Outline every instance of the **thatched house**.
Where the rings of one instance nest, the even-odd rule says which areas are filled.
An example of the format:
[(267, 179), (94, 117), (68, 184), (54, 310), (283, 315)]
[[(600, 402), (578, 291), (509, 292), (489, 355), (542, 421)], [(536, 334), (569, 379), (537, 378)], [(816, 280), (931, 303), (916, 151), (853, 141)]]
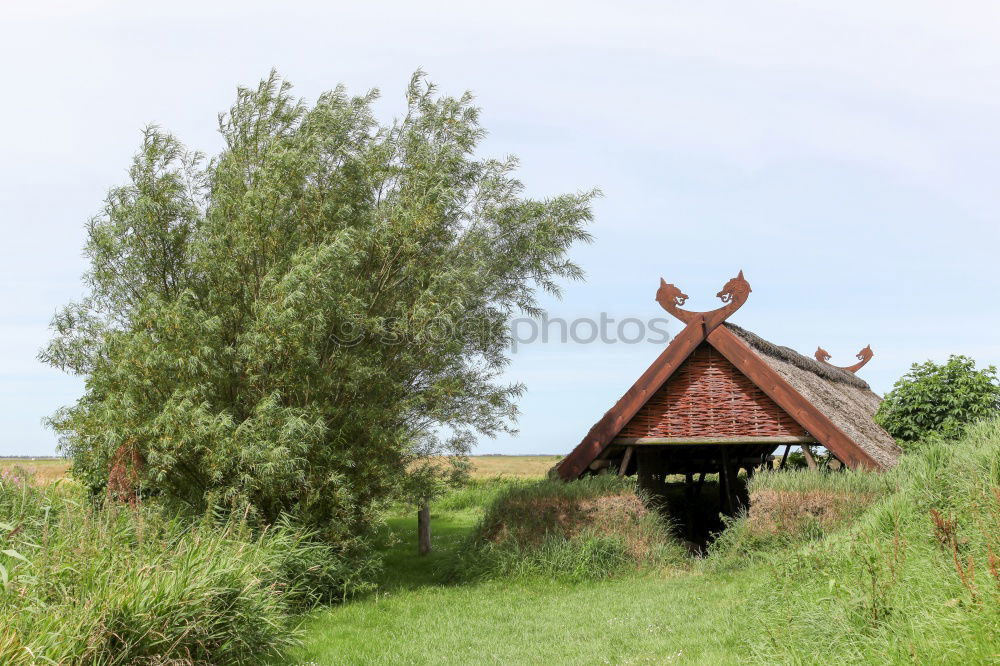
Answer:
[(683, 474), (691, 484), (694, 475), (719, 474), (723, 505), (732, 511), (735, 495), (734, 484), (741, 467), (750, 475), (760, 465), (771, 464), (771, 455), (779, 448), (823, 446), (846, 467), (887, 468), (895, 465), (901, 452), (891, 436), (872, 419), (881, 399), (855, 373), (871, 356), (870, 348), (862, 351), (859, 364), (845, 369), (824, 362), (829, 357), (820, 348), (814, 361), (786, 347), (777, 346), (725, 320), (745, 302), (751, 290), (741, 273), (718, 293), (726, 306), (703, 314), (680, 309), (688, 297), (675, 287), (661, 281), (656, 301), (687, 325), (617, 403), (594, 426), (582, 441), (555, 469), (564, 481), (607, 470), (663, 479), (668, 475)]

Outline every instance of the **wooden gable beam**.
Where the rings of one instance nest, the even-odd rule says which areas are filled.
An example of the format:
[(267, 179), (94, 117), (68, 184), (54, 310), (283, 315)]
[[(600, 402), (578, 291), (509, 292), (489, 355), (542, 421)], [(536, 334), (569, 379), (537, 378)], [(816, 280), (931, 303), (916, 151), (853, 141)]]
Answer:
[(852, 469), (860, 467), (880, 469), (881, 465), (867, 454), (862, 448), (841, 430), (824, 414), (797, 391), (730, 330), (720, 326), (711, 331), (706, 340), (732, 363), (823, 445)]
[(616, 403), (590, 430), (580, 443), (558, 466), (559, 477), (567, 481), (575, 479), (585, 472), (592, 461), (598, 457), (610, 444), (614, 438), (647, 401), (706, 338), (707, 333), (704, 318), (699, 316), (692, 319), (623, 396)]

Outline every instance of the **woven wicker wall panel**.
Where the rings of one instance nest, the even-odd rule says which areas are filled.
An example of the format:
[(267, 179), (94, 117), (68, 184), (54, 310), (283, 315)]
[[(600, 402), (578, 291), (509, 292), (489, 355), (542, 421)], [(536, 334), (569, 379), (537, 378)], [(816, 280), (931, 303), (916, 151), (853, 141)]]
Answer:
[(808, 436), (807, 432), (734, 366), (711, 346), (703, 342), (672, 376), (647, 402), (620, 432), (621, 437), (651, 437)]

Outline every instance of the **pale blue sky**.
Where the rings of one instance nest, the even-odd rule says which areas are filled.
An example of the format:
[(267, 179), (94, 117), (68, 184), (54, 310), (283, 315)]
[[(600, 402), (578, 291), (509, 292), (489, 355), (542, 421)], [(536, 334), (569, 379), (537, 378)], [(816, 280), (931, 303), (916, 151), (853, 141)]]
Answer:
[[(219, 147), (214, 117), (230, 103), (236, 84), (253, 84), (275, 66), (309, 100), (342, 81), (358, 92), (378, 86), (386, 118), (399, 113), (408, 74), (422, 66), (445, 92), (475, 91), (489, 132), (483, 154), (517, 154), (528, 191), (537, 197), (599, 185), (607, 196), (596, 204), (595, 243), (574, 252), (589, 281), (568, 286), (564, 301), (548, 303), (553, 316), (661, 316), (653, 298), (660, 275), (690, 294), (692, 309), (714, 308), (714, 293), (741, 267), (755, 292), (733, 320), (773, 341), (809, 354), (821, 343), (842, 364), (869, 342), (877, 355), (861, 373), (881, 393), (913, 362), (965, 352), (983, 363), (1000, 363), (997, 254), (1000, 199), (1000, 6), (984, 2), (659, 2), (348, 3), (183, 2), (157, 3), (69, 0), (0, 5), (0, 56), (6, 65), (0, 117), (0, 295), (0, 455), (53, 453), (56, 439), (39, 424), (43, 416), (80, 395), (81, 382), (40, 365), (35, 359), (54, 309), (81, 293), (83, 223), (98, 209), (107, 188), (122, 181), (144, 125), (153, 121), (176, 133), (188, 146), (211, 153)], [(555, 345), (531, 345), (516, 354), (509, 375), (528, 384), (519, 436), (481, 443), (479, 452), (565, 453), (661, 351), (658, 345)]]

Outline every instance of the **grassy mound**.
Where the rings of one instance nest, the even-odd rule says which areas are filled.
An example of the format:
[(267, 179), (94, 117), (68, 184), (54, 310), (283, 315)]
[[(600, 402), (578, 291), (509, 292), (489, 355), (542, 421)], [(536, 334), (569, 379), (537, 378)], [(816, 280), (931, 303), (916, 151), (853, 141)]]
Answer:
[[(883, 475), (798, 473), (779, 480), (776, 475), (754, 481), (758, 493), (836, 491), (850, 497), (868, 497), (872, 504), (866, 509), (860, 502), (853, 510), (854, 519), (848, 527), (798, 535), (799, 542), (782, 549), (760, 549), (760, 525), (754, 525), (753, 510), (722, 537), (717, 558), (732, 563), (732, 554), (753, 555), (753, 566), (771, 572), (757, 589), (750, 590), (747, 611), (759, 617), (765, 632), (749, 642), (754, 659), (769, 663), (995, 663), (1000, 657), (1000, 423), (990, 422), (977, 425), (960, 441), (934, 443), (904, 457), (899, 467)], [(853, 513), (851, 505), (834, 501), (841, 519)]]
[(567, 483), (552, 480), (509, 486), (494, 499), (474, 533), (458, 566), (459, 578), (481, 578), (542, 576), (564, 580), (582, 580), (606, 578), (637, 569), (679, 565), (685, 560), (684, 549), (670, 534), (669, 528), (658, 513), (649, 509), (632, 481), (603, 476)]
[(869, 507), (892, 492), (898, 483), (895, 474), (857, 470), (851, 472), (826, 470), (812, 471), (801, 469), (757, 473), (748, 485), (750, 507), (744, 520), (734, 521), (713, 546), (713, 551), (742, 557), (755, 555), (758, 551), (789, 547), (804, 540), (819, 539), (853, 523)]
[(276, 655), (297, 640), (295, 612), (346, 595), (359, 571), (338, 551), (313, 539), (309, 533), (287, 524), (252, 532), (243, 522), (206, 517), (200, 521), (163, 514), (151, 506), (95, 508), (81, 488), (65, 483), (40, 487), (0, 480), (0, 664), (71, 663), (129, 664), (138, 663), (245, 663)]

